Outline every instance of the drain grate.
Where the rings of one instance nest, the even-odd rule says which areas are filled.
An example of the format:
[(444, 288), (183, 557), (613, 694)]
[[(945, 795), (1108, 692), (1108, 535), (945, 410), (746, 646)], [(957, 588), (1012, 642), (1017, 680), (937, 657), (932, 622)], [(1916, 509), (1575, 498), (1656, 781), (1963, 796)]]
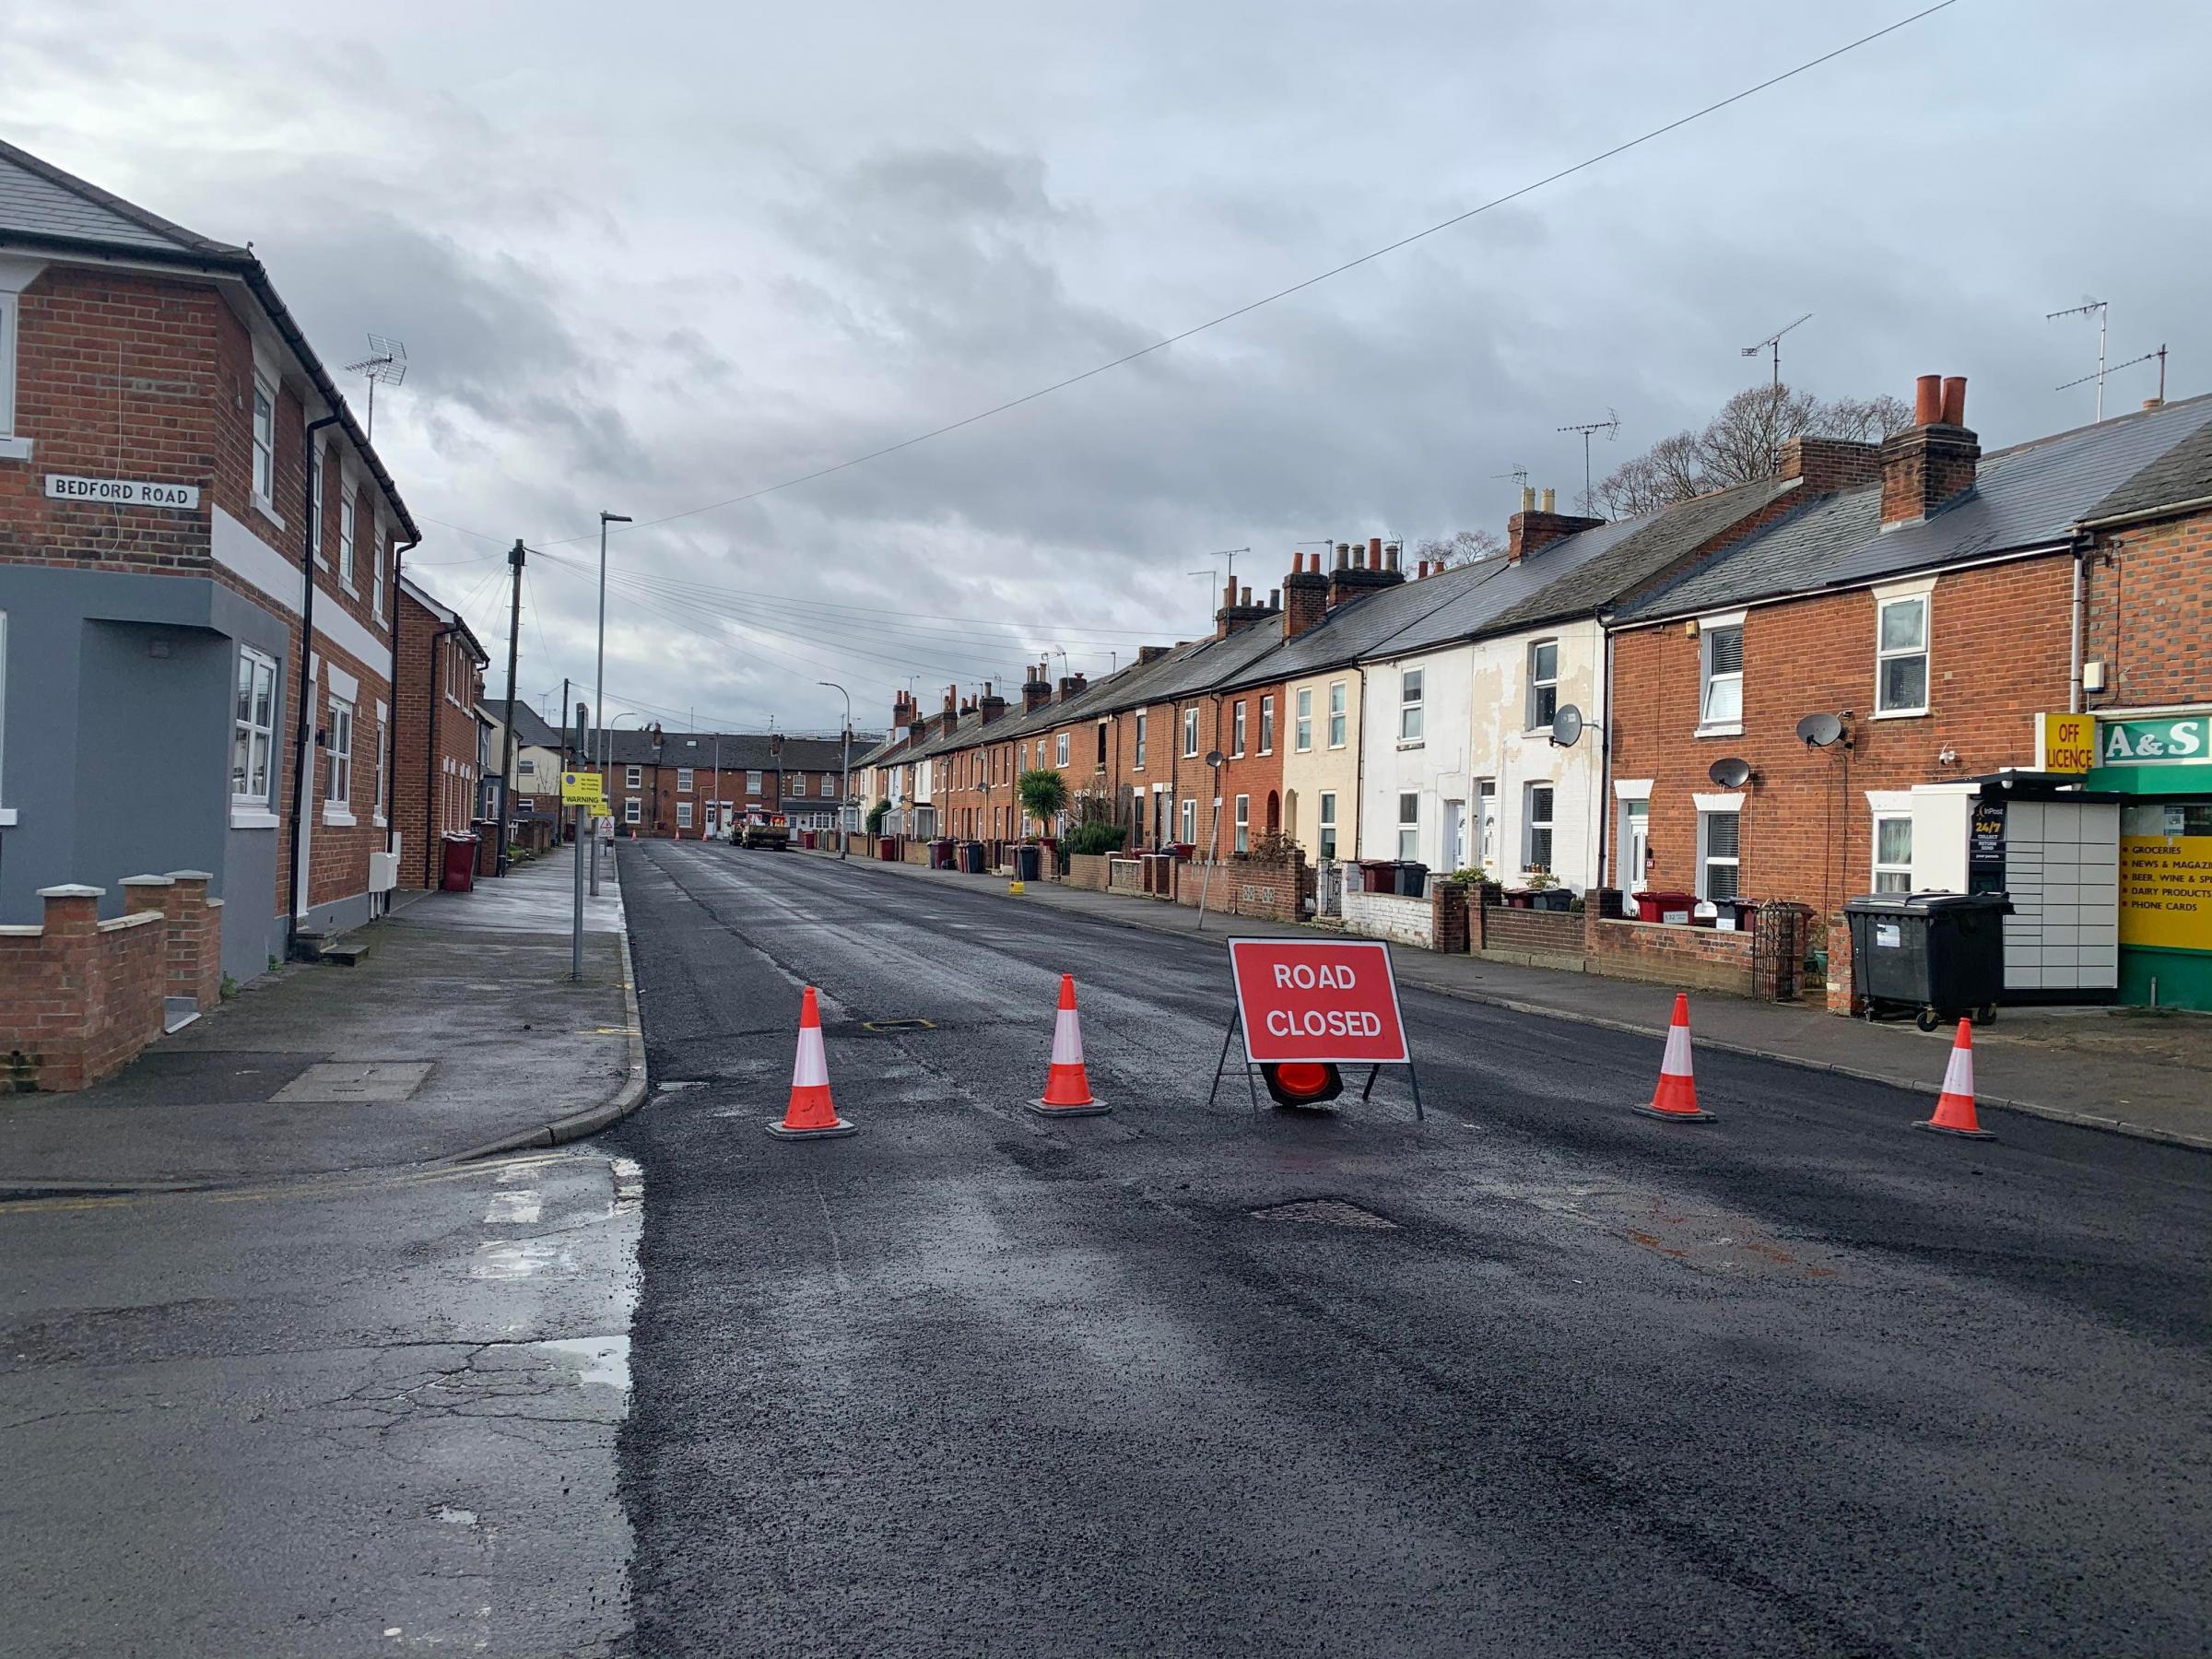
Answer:
[(1341, 1199), (1322, 1198), (1298, 1201), (1252, 1211), (1251, 1218), (1264, 1221), (1301, 1223), (1369, 1230), (1395, 1230), (1396, 1224), (1380, 1216)]
[(879, 1033), (935, 1030), (935, 1021), (921, 1018), (902, 1018), (888, 1019), (861, 1021), (862, 1029)]

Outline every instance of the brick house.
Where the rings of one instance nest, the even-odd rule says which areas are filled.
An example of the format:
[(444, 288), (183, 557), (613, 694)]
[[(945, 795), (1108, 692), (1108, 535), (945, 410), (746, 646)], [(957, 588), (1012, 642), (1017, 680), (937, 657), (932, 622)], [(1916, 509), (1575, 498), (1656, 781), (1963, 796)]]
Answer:
[(243, 981), (286, 952), (295, 933), (340, 929), (368, 917), (382, 880), (391, 733), (394, 582), (400, 556), (418, 536), (393, 481), (255, 255), (168, 222), (6, 144), (0, 147), (0, 924), (35, 923), (41, 888), (73, 883), (102, 888), (101, 917), (123, 914), (122, 877), (176, 868), (206, 870), (223, 906), (222, 969)]
[[(698, 839), (723, 833), (747, 809), (783, 814), (795, 828), (834, 829), (841, 806), (844, 744), (838, 738), (788, 736), (775, 733), (703, 733), (616, 727), (592, 735), (594, 748), (610, 757), (604, 786), (618, 837)], [(855, 741), (855, 753), (874, 745), (871, 737)]]
[(478, 712), (488, 655), (461, 616), (404, 575), (398, 584), (399, 665), (391, 847), (397, 855), (399, 886), (418, 888), (437, 888), (440, 882), (442, 836), (467, 832), (482, 816), (488, 728)]
[[(1914, 425), (1880, 444), (1823, 443), (1810, 489), (1779, 519), (1614, 614), (1609, 794), (1623, 819), (1606, 878), (1623, 888), (1799, 900), (1828, 919), (1854, 893), (1951, 886), (1930, 873), (1957, 862), (1955, 849), (1916, 844), (1916, 803), (1931, 788), (2041, 771), (2035, 716), (2066, 711), (2081, 682), (2072, 602), (2077, 570), (2108, 536), (2085, 527), (2102, 501), (2212, 424), (2212, 397), (2166, 405), (1984, 455), (1965, 420), (1965, 382), (1921, 381)], [(2202, 564), (2171, 571), (2163, 675), (2178, 666), (2192, 618), (2204, 614)], [(2167, 505), (2136, 534), (2183, 549), (2203, 529)], [(1807, 716), (1832, 716), (1841, 739), (1816, 744), (1798, 734)], [(2117, 965), (2101, 944), (2086, 968), (2113, 984)], [(1828, 929), (1831, 982), (1840, 977), (1838, 929)], [(1731, 784), (1721, 760), (1742, 761), (1748, 780)], [(2188, 688), (2187, 669), (2159, 680), (2162, 691)], [(2139, 609), (2125, 626), (2158, 631)]]

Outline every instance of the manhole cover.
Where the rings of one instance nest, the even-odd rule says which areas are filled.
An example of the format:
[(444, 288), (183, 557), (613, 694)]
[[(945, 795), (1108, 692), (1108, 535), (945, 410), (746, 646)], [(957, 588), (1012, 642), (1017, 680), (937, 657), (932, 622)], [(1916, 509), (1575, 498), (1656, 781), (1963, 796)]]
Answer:
[(1251, 1211), (1253, 1218), (1267, 1221), (1302, 1223), (1371, 1230), (1394, 1230), (1396, 1224), (1348, 1202), (1337, 1199), (1309, 1199)]
[(920, 1018), (897, 1018), (862, 1021), (861, 1025), (864, 1030), (878, 1033), (934, 1030), (936, 1024), (930, 1019)]
[(407, 1100), (427, 1077), (432, 1066), (430, 1062), (384, 1062), (357, 1063), (324, 1062), (312, 1065), (271, 1098), (279, 1103), (330, 1103), (351, 1102), (394, 1103)]

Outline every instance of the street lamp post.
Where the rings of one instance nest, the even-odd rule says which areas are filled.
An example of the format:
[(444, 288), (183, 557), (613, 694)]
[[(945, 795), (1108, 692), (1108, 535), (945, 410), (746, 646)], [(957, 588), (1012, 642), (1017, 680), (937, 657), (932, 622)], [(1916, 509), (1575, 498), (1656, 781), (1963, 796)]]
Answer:
[(839, 690), (844, 700), (845, 712), (841, 735), (841, 807), (839, 815), (840, 860), (849, 857), (848, 835), (843, 821), (843, 813), (851, 807), (850, 784), (850, 747), (852, 732), (851, 698), (843, 687), (832, 682), (818, 682), (821, 687)]
[[(599, 514), (601, 539), (599, 571), (597, 651), (593, 718), (603, 729), (602, 745), (605, 748), (604, 668), (607, 546), (607, 525), (611, 523), (632, 523), (629, 517), (602, 511)], [(599, 850), (595, 841), (591, 848), (590, 891), (594, 897), (600, 894), (600, 869)]]

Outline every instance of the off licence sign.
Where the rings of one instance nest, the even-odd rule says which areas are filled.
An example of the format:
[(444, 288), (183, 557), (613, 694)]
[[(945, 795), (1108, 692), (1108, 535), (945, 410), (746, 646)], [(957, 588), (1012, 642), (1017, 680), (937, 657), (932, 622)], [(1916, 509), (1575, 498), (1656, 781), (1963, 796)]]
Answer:
[(1348, 1065), (1408, 1064), (1410, 1059), (1387, 947), (1382, 942), (1231, 938), (1229, 947), (1247, 1061), (1257, 1065), (1300, 1062)]

